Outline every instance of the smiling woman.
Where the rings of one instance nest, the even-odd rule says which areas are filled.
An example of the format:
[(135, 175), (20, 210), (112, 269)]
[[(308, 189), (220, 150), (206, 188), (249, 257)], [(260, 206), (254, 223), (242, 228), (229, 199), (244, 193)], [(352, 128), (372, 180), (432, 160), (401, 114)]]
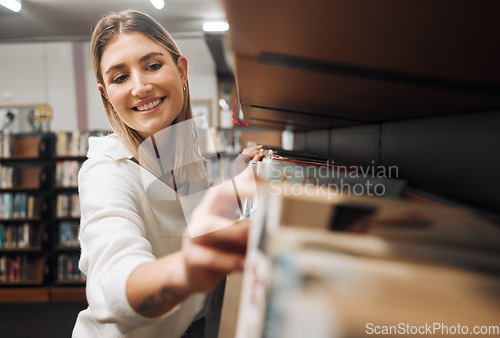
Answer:
[[(251, 165), (232, 181), (220, 185), (207, 193), (196, 208), (187, 210), (181, 200), (195, 188), (203, 192), (206, 178), (202, 161), (187, 161), (184, 168), (174, 168), (176, 161), (195, 158), (196, 148), (187, 146), (197, 140), (196, 130), (190, 129), (179, 137), (160, 137), (161, 132), (170, 126), (189, 125), (192, 116), (187, 75), (188, 61), (178, 50), (169, 34), (151, 17), (135, 10), (108, 14), (98, 22), (92, 37), (93, 66), (106, 113), (115, 133), (107, 137), (90, 139), (88, 157), (79, 174), (81, 220), (79, 236), (81, 247), (80, 269), (87, 277), (87, 298), (89, 307), (79, 314), (72, 337), (217, 337), (223, 286), (221, 282), (227, 273), (242, 269), (245, 256), (248, 228), (234, 223), (238, 206), (230, 203), (235, 198), (233, 184), (238, 184), (238, 192), (241, 198), (252, 197), (256, 190)], [(143, 184), (144, 175), (152, 175), (151, 167), (141, 162), (141, 143), (154, 145), (153, 160), (160, 159), (158, 149), (169, 148), (175, 156), (164, 165), (159, 161), (161, 171), (167, 166), (176, 169), (166, 173), (173, 179), (165, 183), (157, 177), (158, 194), (152, 196)], [(220, 229), (192, 238), (187, 229)], [(257, 147), (245, 150), (243, 156), (249, 160), (260, 151)], [(177, 196), (170, 200), (163, 196)], [(232, 224), (221, 228), (221, 224)]]
[[(181, 55), (168, 32), (149, 16), (135, 11), (128, 11), (129, 15), (110, 15), (102, 19), (95, 29), (92, 41), (93, 61), (94, 70), (108, 118), (117, 135), (137, 159), (137, 151), (145, 136), (152, 134), (169, 125), (191, 118), (189, 87), (187, 76), (187, 59)], [(131, 113), (159, 99), (162, 107), (154, 110), (160, 114), (142, 114), (146, 116)], [(163, 112), (167, 112), (167, 116), (163, 116)]]
[(121, 121), (128, 127), (137, 131), (143, 139), (169, 126), (179, 115), (183, 108), (187, 78), (187, 59), (182, 56), (178, 56), (174, 59), (166, 48), (140, 33), (122, 33), (105, 50), (101, 62), (104, 83), (99, 83), (98, 87), (104, 97), (113, 107)]

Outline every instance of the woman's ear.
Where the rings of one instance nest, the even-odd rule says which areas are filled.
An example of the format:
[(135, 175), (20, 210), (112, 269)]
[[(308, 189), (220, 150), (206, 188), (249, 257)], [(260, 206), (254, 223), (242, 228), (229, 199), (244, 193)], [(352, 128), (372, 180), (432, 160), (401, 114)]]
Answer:
[(105, 87), (100, 83), (98, 83), (98, 87), (97, 85), (99, 91), (104, 98), (109, 101), (106, 94), (105, 89)]
[(180, 76), (184, 83), (186, 83), (187, 79), (187, 72), (188, 62), (186, 57), (182, 55), (180, 55), (177, 60), (177, 65), (179, 70)]

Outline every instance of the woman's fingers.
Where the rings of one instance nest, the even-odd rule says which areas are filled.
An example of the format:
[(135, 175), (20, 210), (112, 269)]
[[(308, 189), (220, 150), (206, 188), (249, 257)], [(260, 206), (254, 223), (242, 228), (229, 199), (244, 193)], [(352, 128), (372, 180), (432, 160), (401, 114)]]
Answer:
[(185, 261), (188, 267), (192, 269), (199, 269), (223, 273), (227, 273), (238, 270), (242, 270), (245, 258), (245, 254), (224, 251), (217, 248), (198, 245), (194, 245), (189, 248), (189, 253), (185, 255)]
[(258, 145), (258, 146), (251, 147), (243, 149), (242, 154), (243, 154), (249, 158), (251, 159), (253, 158), (260, 153), (263, 146), (262, 145)]
[[(238, 247), (246, 247), (248, 236), (249, 227), (248, 222), (244, 221), (240, 221), (226, 227), (192, 238), (192, 241), (198, 244), (210, 246), (220, 246), (228, 244), (231, 244)], [(220, 222), (220, 219), (217, 217), (212, 217), (206, 222)]]

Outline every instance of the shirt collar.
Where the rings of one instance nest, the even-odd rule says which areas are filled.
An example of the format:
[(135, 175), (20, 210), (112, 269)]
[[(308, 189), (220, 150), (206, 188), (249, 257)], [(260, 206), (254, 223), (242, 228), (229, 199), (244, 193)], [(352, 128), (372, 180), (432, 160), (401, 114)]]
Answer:
[(115, 160), (130, 159), (134, 157), (116, 136), (115, 134), (113, 134), (103, 137), (89, 137), (89, 150), (86, 157), (90, 158), (97, 155), (104, 155), (110, 157)]

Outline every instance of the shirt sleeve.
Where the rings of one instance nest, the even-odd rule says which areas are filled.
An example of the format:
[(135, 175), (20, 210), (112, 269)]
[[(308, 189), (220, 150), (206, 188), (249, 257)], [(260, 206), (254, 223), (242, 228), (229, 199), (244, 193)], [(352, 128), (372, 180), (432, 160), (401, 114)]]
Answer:
[(140, 265), (155, 260), (150, 243), (145, 236), (146, 227), (141, 216), (142, 211), (139, 199), (141, 195), (136, 192), (140, 189), (140, 182), (134, 181), (130, 174), (125, 168), (126, 164), (122, 161), (106, 159), (90, 159), (85, 162), (79, 174), (79, 187), (81, 210), (81, 222), (79, 236), (81, 247), (80, 270), (87, 275), (87, 298), (90, 310), (98, 322), (115, 324), (120, 332), (126, 333), (136, 328), (152, 324), (174, 312), (178, 307), (163, 316), (156, 318), (150, 318), (140, 315), (130, 306), (126, 293), (127, 280), (132, 271)]

